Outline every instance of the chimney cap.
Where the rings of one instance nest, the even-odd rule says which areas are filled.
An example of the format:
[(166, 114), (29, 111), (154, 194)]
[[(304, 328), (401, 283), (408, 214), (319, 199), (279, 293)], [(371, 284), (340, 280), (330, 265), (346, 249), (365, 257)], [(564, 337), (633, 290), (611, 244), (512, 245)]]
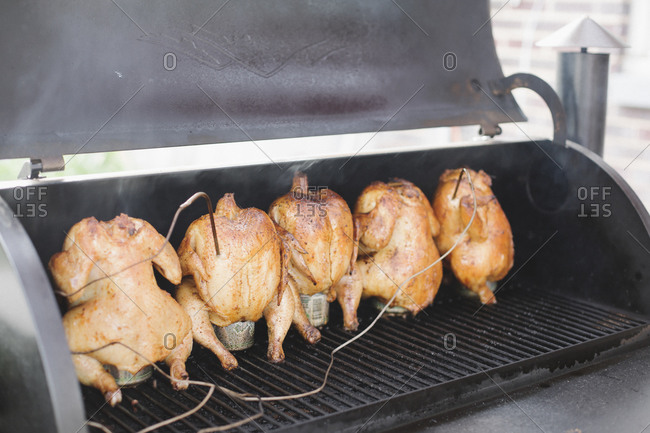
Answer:
[(619, 39), (586, 15), (577, 19), (562, 27), (546, 37), (537, 42), (536, 46), (544, 47), (567, 48), (582, 48), (584, 52), (586, 48), (624, 48), (628, 46)]

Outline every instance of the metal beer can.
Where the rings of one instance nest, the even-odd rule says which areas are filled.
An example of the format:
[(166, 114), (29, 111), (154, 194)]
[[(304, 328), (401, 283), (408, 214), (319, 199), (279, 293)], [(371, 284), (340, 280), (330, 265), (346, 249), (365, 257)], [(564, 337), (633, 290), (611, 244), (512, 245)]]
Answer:
[(135, 375), (129, 372), (124, 370), (120, 370), (116, 367), (108, 364), (104, 364), (104, 369), (111, 374), (114, 378), (118, 386), (122, 386), (135, 385), (145, 381), (151, 377), (153, 373), (153, 367), (150, 365), (145, 366), (139, 371)]
[(301, 294), (300, 297), (302, 305), (307, 317), (312, 325), (316, 327), (320, 327), (325, 325), (328, 323), (329, 315), (329, 304), (327, 301), (327, 295), (324, 293), (317, 293), (310, 296)]
[[(399, 306), (392, 306), (387, 308), (384, 314), (388, 315), (397, 316), (406, 315), (410, 312), (406, 308)], [(386, 304), (382, 302), (378, 299), (373, 297), (370, 302), (377, 311), (381, 311)]]
[(255, 322), (251, 321), (243, 321), (234, 323), (225, 327), (213, 326), (217, 339), (230, 351), (237, 351), (247, 349), (253, 346), (254, 342)]

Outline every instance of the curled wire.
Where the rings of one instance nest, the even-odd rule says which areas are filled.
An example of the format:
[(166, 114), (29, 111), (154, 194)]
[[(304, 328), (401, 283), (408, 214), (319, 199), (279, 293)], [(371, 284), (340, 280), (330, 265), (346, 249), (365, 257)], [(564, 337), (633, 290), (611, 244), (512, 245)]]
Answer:
[(164, 242), (156, 253), (151, 256), (131, 264), (124, 268), (110, 274), (106, 274), (87, 283), (80, 288), (70, 293), (68, 293), (58, 290), (54, 292), (64, 297), (68, 298), (77, 294), (89, 286), (107, 278), (112, 278), (112, 277), (141, 264), (152, 261), (162, 252), (168, 243), (177, 222), (179, 216), (182, 211), (189, 206), (200, 197), (204, 198), (206, 200), (208, 208), (208, 214), (210, 219), (215, 248), (218, 257), (220, 253), (217, 236), (216, 227), (214, 219), (212, 203), (208, 195), (204, 192), (197, 192), (180, 205), (176, 211), (169, 229)]
[[(124, 347), (143, 359), (157, 371), (173, 383), (181, 383), (207, 387), (209, 390), (206, 395), (194, 408), (190, 409), (183, 413), (140, 430), (136, 433), (147, 433), (171, 424), (188, 417), (197, 412), (206, 405), (213, 394), (215, 389), (218, 389), (228, 396), (244, 401), (258, 401), (259, 405), (259, 411), (245, 419), (241, 420), (225, 425), (214, 427), (210, 427), (199, 430), (199, 433), (207, 433), (227, 430), (238, 427), (263, 416), (264, 412), (261, 399), (255, 397), (250, 394), (244, 394), (235, 392), (212, 383), (185, 379), (176, 379), (164, 372), (158, 365), (136, 350), (121, 342), (117, 341), (108, 343), (97, 348), (85, 351), (70, 351), (74, 355), (86, 355), (114, 345), (119, 345)], [(87, 421), (88, 425), (99, 429), (107, 433), (112, 433), (110, 429), (103, 424), (93, 421)], [(243, 397), (252, 398), (252, 400), (244, 400)]]
[[(330, 362), (326, 371), (323, 382), (318, 388), (303, 393), (281, 396), (261, 397), (261, 401), (277, 401), (300, 398), (313, 395), (323, 390), (327, 383), (329, 375), (334, 363), (334, 355), (341, 350), (359, 339), (373, 328), (377, 321), (381, 318), (405, 285), (413, 279), (430, 269), (450, 254), (456, 248), (467, 232), (474, 221), (477, 209), (477, 200), (473, 183), (470, 174), (466, 168), (462, 168), (461, 174), (465, 173), (468, 178), (473, 198), (473, 210), (471, 218), (467, 225), (457, 238), (455, 242), (450, 249), (433, 262), (421, 270), (405, 279), (398, 287), (394, 294), (370, 324), (365, 329), (355, 336), (333, 349), (330, 355)], [(244, 401), (254, 401), (252, 400), (244, 397)]]
[[(363, 331), (333, 349), (330, 355), (330, 361), (321, 385), (312, 390), (301, 393), (281, 396), (269, 396), (265, 397), (237, 392), (227, 388), (205, 382), (187, 380), (186, 383), (212, 387), (213, 391), (215, 387), (228, 396), (246, 402), (258, 402), (260, 411), (254, 415), (242, 420), (227, 425), (208, 428), (200, 430), (199, 433), (206, 433), (226, 430), (243, 425), (260, 417), (265, 413), (261, 402), (282, 401), (307, 397), (318, 393), (324, 389), (327, 384), (329, 376), (335, 360), (335, 354), (347, 346), (358, 340), (371, 330), (386, 311), (406, 284), (439, 263), (453, 251), (461, 241), (473, 223), (477, 210), (477, 200), (474, 185), (467, 168), (462, 168), (458, 180), (459, 184), (463, 174), (467, 175), (473, 198), (473, 210), (471, 218), (450, 249), (433, 262), (421, 270), (410, 276), (401, 283), (393, 295), (374, 319)], [(142, 430), (137, 433), (146, 433), (186, 417), (196, 412), (207, 403), (208, 396), (197, 407), (185, 413)], [(165, 373), (157, 366), (133, 349), (122, 343), (115, 342), (109, 344), (120, 344), (142, 357), (172, 382), (178, 381)], [(106, 427), (100, 424), (100, 428), (104, 429)], [(99, 348), (92, 351), (101, 350)]]

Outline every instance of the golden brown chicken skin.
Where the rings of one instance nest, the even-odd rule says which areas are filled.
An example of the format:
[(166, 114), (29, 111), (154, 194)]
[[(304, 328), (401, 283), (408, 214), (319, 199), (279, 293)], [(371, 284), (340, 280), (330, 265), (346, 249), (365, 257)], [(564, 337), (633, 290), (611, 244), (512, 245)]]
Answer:
[[(57, 286), (69, 296), (70, 308), (62, 319), (71, 352), (88, 352), (113, 342), (120, 342), (137, 351), (153, 362), (164, 361), (170, 366), (171, 377), (182, 381), (173, 383), (177, 389), (187, 388), (185, 362), (192, 349), (191, 321), (188, 315), (169, 294), (158, 287), (154, 276), (152, 263), (165, 278), (177, 285), (181, 280), (181, 268), (175, 251), (155, 229), (145, 221), (122, 214), (108, 222), (100, 222), (92, 217), (84, 219), (71, 228), (63, 244), (63, 251), (54, 255), (48, 264)], [(105, 363), (134, 374), (147, 365), (147, 361), (122, 345), (113, 345), (87, 354), (74, 354), (72, 358), (80, 383), (98, 388), (112, 406), (121, 401), (121, 393), (113, 377), (102, 367)], [(158, 252), (164, 246), (163, 251), (151, 260), (145, 260)]]
[(308, 321), (300, 301), (300, 294), (311, 295), (327, 291), (329, 303), (335, 300), (336, 294), (333, 288), (345, 274), (348, 274), (356, 259), (356, 247), (352, 214), (346, 202), (332, 190), (309, 188), (307, 176), (299, 172), (294, 177), (291, 191), (273, 202), (269, 210), (269, 216), (281, 227), (291, 234), (304, 249), (292, 248), (292, 257), (289, 268), (289, 287), (294, 297), (296, 308), (293, 322), (300, 331), (308, 327)]
[(192, 328), (195, 341), (214, 352), (227, 370), (237, 367), (237, 360), (223, 345), (215, 335), (212, 324), (222, 327), (241, 321), (257, 321), (264, 315), (267, 322), (269, 340), (268, 357), (273, 363), (284, 360), (282, 344), (292, 321), (294, 310), (294, 299), (287, 290), (287, 270), (290, 257), (289, 248), (284, 245), (273, 223), (266, 213), (256, 208), (241, 209), (237, 205), (232, 194), (227, 194), (219, 200), (214, 215), (220, 253), (217, 257), (209, 216), (205, 215), (191, 224), (178, 250), (183, 275), (192, 278), (185, 278), (177, 291), (177, 299), (192, 319)]
[[(364, 189), (357, 201), (354, 216), (359, 229), (358, 259), (354, 270), (350, 276), (344, 276), (336, 287), (338, 297), (344, 312), (345, 328), (354, 330), (358, 326), (356, 311), (360, 297), (376, 297), (384, 303), (389, 301), (396, 291), (409, 277), (426, 268), (440, 257), (433, 238), (439, 232), (439, 225), (428, 201), (420, 189), (410, 182), (400, 179), (395, 179), (389, 183), (374, 182)], [(406, 283), (394, 300), (392, 306), (400, 306), (415, 314), (432, 303), (440, 285), (442, 277), (442, 264), (438, 263)]]
[[(482, 171), (468, 170), (475, 188), (477, 203), (477, 208), (475, 218), (467, 233), (461, 238), (458, 245), (446, 259), (457, 279), (464, 285), (479, 295), (481, 302), (485, 304), (495, 303), (496, 299), (489, 287), (490, 284), (504, 278), (513, 265), (514, 257), (514, 248), (511, 227), (502, 209), (491, 188), (491, 177)], [(435, 241), (443, 254), (451, 248), (470, 221), (474, 208), (473, 197), (469, 183), (464, 174), (459, 184), (458, 183), (461, 168), (454, 170), (446, 170), (441, 176), (433, 200), (433, 209), (442, 227)], [(455, 198), (453, 198), (457, 183), (458, 188)]]

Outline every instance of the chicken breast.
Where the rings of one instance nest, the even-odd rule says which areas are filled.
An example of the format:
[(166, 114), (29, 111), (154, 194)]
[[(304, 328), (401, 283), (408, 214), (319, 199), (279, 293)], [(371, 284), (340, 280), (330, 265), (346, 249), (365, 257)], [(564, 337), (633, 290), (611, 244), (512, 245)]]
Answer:
[(306, 316), (300, 301), (300, 294), (312, 296), (317, 293), (327, 293), (329, 302), (333, 302), (337, 295), (333, 288), (345, 274), (349, 273), (356, 259), (356, 247), (352, 214), (346, 202), (332, 190), (325, 188), (310, 188), (306, 174), (298, 172), (294, 177), (291, 191), (274, 201), (270, 206), (269, 215), (274, 222), (292, 235), (303, 248), (292, 248), (292, 258), (289, 268), (289, 286), (295, 298), (296, 310), (294, 317), (294, 323), (299, 330), (305, 329)]
[[(482, 304), (496, 303), (496, 299), (489, 287), (492, 283), (503, 279), (512, 267), (514, 260), (514, 247), (511, 227), (500, 205), (491, 188), (491, 177), (482, 171), (468, 170), (475, 187), (477, 205), (476, 216), (468, 231), (459, 241), (458, 245), (446, 259), (457, 279), (472, 291), (478, 294)], [(445, 171), (441, 176), (433, 200), (434, 211), (441, 224), (441, 230), (435, 241), (443, 254), (449, 250), (458, 239), (461, 233), (470, 221), (474, 208), (474, 204), (470, 184), (464, 175), (460, 182), (461, 169)], [(458, 189), (454, 195), (457, 185)]]
[[(73, 360), (80, 383), (98, 388), (112, 406), (121, 401), (121, 394), (113, 377), (102, 368), (105, 363), (134, 375), (148, 364), (146, 360), (122, 345), (112, 345), (97, 351), (93, 350), (113, 342), (119, 342), (139, 352), (152, 362), (165, 361), (170, 367), (172, 377), (182, 382), (172, 382), (177, 389), (187, 388), (185, 362), (192, 349), (191, 320), (187, 314), (169, 294), (158, 287), (151, 264), (166, 278), (176, 285), (181, 281), (181, 267), (175, 251), (155, 229), (145, 221), (122, 214), (108, 222), (100, 222), (92, 217), (84, 219), (71, 228), (63, 245), (63, 251), (54, 255), (48, 264), (56, 284), (68, 297), (70, 308), (62, 319), (71, 352), (91, 352), (87, 354), (73, 354)], [(151, 260), (147, 260), (163, 247), (162, 252)]]
[[(396, 179), (388, 183), (374, 182), (364, 189), (357, 201), (354, 216), (359, 228), (360, 237), (356, 270), (348, 277), (344, 277), (336, 287), (339, 300), (344, 311), (345, 327), (354, 330), (358, 325), (356, 317), (359, 296), (368, 297), (376, 297), (384, 303), (388, 302), (400, 285), (413, 275), (429, 266), (440, 257), (433, 238), (439, 232), (439, 225), (428, 201), (420, 189), (410, 182), (400, 179)], [(415, 314), (432, 303), (442, 280), (442, 265), (438, 263), (406, 283), (394, 300), (392, 306), (399, 306)]]
[(196, 341), (216, 354), (225, 369), (237, 367), (237, 361), (217, 338), (211, 324), (222, 327), (241, 321), (257, 321), (264, 315), (267, 321), (269, 337), (268, 358), (273, 362), (281, 362), (284, 358), (282, 344), (292, 320), (294, 308), (293, 297), (285, 292), (290, 251), (278, 234), (273, 223), (266, 213), (256, 208), (239, 209), (232, 194), (226, 194), (217, 204), (214, 216), (220, 253), (217, 257), (209, 215), (204, 215), (190, 225), (178, 250), (183, 276), (190, 276), (178, 288), (177, 299), (192, 319), (193, 334)]

